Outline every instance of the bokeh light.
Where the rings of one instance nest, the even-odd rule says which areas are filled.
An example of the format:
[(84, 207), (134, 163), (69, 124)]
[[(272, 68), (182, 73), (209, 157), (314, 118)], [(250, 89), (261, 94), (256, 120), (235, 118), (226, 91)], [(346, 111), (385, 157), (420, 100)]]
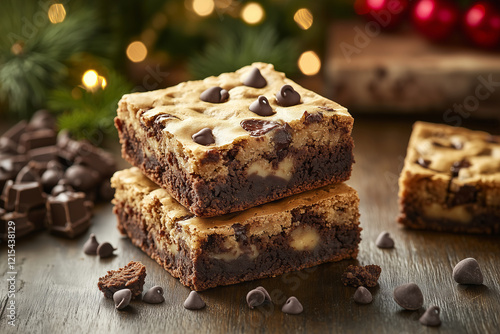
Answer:
[(97, 72), (96, 71), (91, 69), (92, 70), (87, 70), (84, 74), (82, 78), (82, 82), (84, 86), (88, 89), (92, 90), (93, 89), (98, 85), (99, 77)]
[(301, 72), (306, 75), (311, 76), (316, 74), (320, 71), (321, 67), (321, 61), (317, 54), (313, 51), (307, 51), (303, 53), (302, 53), (298, 61), (298, 66)]
[(253, 2), (251, 2), (246, 5), (243, 8), (241, 12), (241, 16), (244, 21), (249, 24), (257, 24), (263, 20), (264, 16), (264, 10), (260, 4)]
[(207, 16), (211, 14), (213, 12), (215, 5), (213, 0), (194, 0), (192, 4), (192, 7), (195, 13), (200, 16)]
[(106, 81), (105, 77), (101, 76), (99, 76), (98, 80), (102, 89), (105, 89), (107, 85), (107, 81)]
[(144, 43), (140, 41), (134, 41), (128, 45), (126, 52), (128, 58), (133, 62), (139, 62), (143, 61), (146, 57), (148, 52), (146, 47)]
[(48, 15), (50, 22), (54, 24), (63, 22), (66, 16), (66, 12), (64, 7), (63, 4), (53, 4), (49, 7), (48, 14)]
[(313, 22), (313, 16), (311, 12), (307, 9), (305, 8), (300, 8), (294, 15), (294, 20), (301, 29), (306, 30), (310, 28), (312, 26)]

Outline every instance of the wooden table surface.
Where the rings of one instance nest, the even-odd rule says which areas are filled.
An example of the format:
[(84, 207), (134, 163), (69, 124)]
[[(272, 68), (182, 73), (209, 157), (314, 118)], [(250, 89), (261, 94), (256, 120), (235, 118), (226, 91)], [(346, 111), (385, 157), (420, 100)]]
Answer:
[[(361, 201), (362, 240), (357, 261), (346, 261), (321, 265), (317, 267), (272, 278), (212, 289), (201, 293), (208, 307), (200, 311), (188, 311), (181, 306), (190, 291), (118, 233), (111, 204), (96, 207), (92, 228), (77, 240), (68, 240), (50, 235), (44, 232), (17, 241), (16, 248), (16, 328), (7, 327), (8, 302), (6, 290), (7, 248), (2, 244), (0, 267), (2, 274), (0, 332), (39, 333), (239, 333), (243, 332), (302, 333), (500, 333), (500, 237), (459, 235), (406, 230), (397, 225), (397, 180), (402, 164), (413, 120), (362, 119), (356, 117), (354, 136), (356, 164), (349, 184), (358, 190)], [(123, 266), (131, 260), (141, 261), (147, 268), (145, 289), (157, 284), (164, 287), (166, 300), (164, 304), (150, 305), (135, 300), (125, 311), (116, 311), (111, 300), (105, 299), (97, 287), (97, 280), (109, 270)], [(340, 276), (349, 264), (378, 264), (383, 268), (378, 287), (371, 289), (375, 299), (371, 304), (362, 306), (353, 302), (352, 297), (355, 289), (341, 285)], [(442, 326), (436, 329), (423, 326), (417, 321), (423, 310), (412, 312), (403, 310), (393, 301), (392, 292), (395, 286), (413, 281), (422, 288), (425, 308), (437, 304), (441, 309)], [(467, 257), (476, 257), (482, 268), (485, 280), (482, 286), (459, 286), (452, 280), (452, 268), (460, 260)], [(106, 259), (83, 255), (82, 246), (91, 232), (96, 234), (100, 242), (109, 241), (118, 248), (115, 258)], [(275, 304), (251, 310), (246, 306), (245, 297), (249, 290), (261, 284), (270, 292)], [(287, 297), (295, 295), (304, 305), (304, 313), (294, 316), (283, 314), (280, 309)], [(373, 242), (382, 230), (390, 231), (397, 245), (391, 250), (378, 249)], [(499, 133), (498, 123), (474, 126)]]

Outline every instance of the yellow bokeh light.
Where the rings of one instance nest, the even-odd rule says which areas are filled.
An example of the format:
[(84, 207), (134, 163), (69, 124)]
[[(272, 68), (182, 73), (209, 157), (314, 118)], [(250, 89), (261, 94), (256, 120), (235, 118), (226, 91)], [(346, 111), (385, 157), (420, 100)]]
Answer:
[(264, 10), (260, 4), (253, 2), (246, 4), (243, 8), (241, 12), (241, 16), (244, 21), (249, 24), (256, 24), (262, 21), (264, 17)]
[(94, 70), (87, 70), (84, 74), (82, 78), (82, 82), (84, 86), (88, 89), (94, 89), (98, 84), (99, 77), (97, 72)]
[(200, 16), (207, 16), (211, 14), (213, 12), (215, 5), (213, 0), (194, 0), (192, 4), (192, 9), (193, 7), (194, 12)]
[(48, 15), (50, 22), (54, 24), (63, 22), (66, 16), (66, 12), (64, 7), (63, 4), (53, 4), (49, 7), (48, 14)]
[(135, 41), (131, 43), (130, 43), (126, 51), (127, 57), (133, 62), (139, 62), (143, 61), (146, 57), (148, 52), (146, 46), (140, 41)]
[(317, 54), (313, 51), (307, 51), (303, 53), (302, 53), (298, 61), (298, 66), (301, 72), (306, 75), (311, 76), (316, 74), (320, 71), (321, 67), (321, 61)]
[(100, 76), (99, 75), (99, 80), (101, 88), (104, 89), (105, 89), (106, 85), (107, 87), (107, 82), (105, 78), (106, 77)]
[(294, 20), (301, 29), (306, 30), (310, 28), (312, 26), (313, 22), (313, 16), (311, 12), (307, 9), (305, 8), (300, 8), (294, 15)]

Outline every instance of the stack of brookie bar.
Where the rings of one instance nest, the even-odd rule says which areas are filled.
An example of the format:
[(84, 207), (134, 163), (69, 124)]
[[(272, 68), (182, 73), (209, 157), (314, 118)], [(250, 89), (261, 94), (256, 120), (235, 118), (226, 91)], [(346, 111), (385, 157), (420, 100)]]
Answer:
[(356, 258), (360, 239), (358, 197), (355, 190), (342, 183), (350, 177), (353, 160), (353, 141), (351, 135), (353, 119), (344, 107), (301, 87), (267, 64), (257, 63), (237, 71), (199, 81), (186, 82), (163, 90), (125, 95), (120, 102), (115, 123), (119, 133), (123, 157), (135, 167), (117, 172), (111, 180), (116, 192), (114, 201), (119, 230), (185, 285), (198, 290), (272, 276), (317, 265), (325, 262)]

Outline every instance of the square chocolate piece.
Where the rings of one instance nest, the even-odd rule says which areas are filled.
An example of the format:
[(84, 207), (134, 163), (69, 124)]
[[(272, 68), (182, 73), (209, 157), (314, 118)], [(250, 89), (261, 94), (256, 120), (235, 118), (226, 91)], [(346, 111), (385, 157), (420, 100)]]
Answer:
[(192, 213), (200, 217), (211, 217), (242, 210), (305, 191), (330, 184), (343, 182), (350, 177), (353, 160), (353, 141), (351, 135), (353, 119), (346, 109), (338, 104), (302, 87), (285, 77), (283, 73), (275, 71), (272, 64), (256, 63), (232, 73), (227, 73), (200, 81), (192, 81), (162, 90), (124, 95), (120, 102), (115, 121), (122, 146), (122, 156), (133, 165), (140, 168), (145, 175), (166, 190)]
[(306, 192), (240, 212), (212, 218), (200, 218), (193, 215), (164, 190), (148, 179), (136, 167), (114, 173), (111, 184), (115, 188), (114, 211), (118, 218), (118, 229), (129, 237), (133, 243), (155, 260), (183, 284), (197, 291), (215, 287), (279, 275), (288, 272), (314, 266), (322, 263), (357, 258), (360, 239), (359, 214), (358, 209), (359, 199), (355, 190), (344, 184), (335, 184)]
[(399, 181), (399, 197), (401, 213), (398, 221), (407, 227), (443, 231), (474, 233), (500, 234), (500, 137), (477, 131), (444, 125), (416, 122), (410, 139), (404, 166)]

